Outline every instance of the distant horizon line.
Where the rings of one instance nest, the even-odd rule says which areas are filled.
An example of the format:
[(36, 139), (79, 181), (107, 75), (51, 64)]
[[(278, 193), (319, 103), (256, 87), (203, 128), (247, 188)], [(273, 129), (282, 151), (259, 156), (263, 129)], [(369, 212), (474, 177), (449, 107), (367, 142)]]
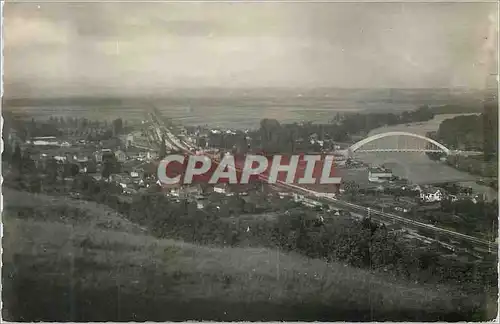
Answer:
[[(297, 91), (299, 95), (301, 91), (305, 93), (320, 90), (332, 90), (355, 91), (365, 90), (378, 91), (397, 90), (406, 91), (410, 90), (458, 91), (470, 91), (474, 92), (499, 91), (496, 89), (485, 89), (462, 86), (458, 87), (377, 87), (371, 88), (361, 87), (357, 88), (353, 87), (303, 87), (236, 87), (232, 88), (211, 86), (209, 87), (187, 87), (163, 88), (162, 90), (166, 92), (185, 91), (226, 91), (229, 93), (233, 91), (263, 91), (268, 90), (287, 91)], [(84, 99), (99, 98), (128, 99), (145, 97), (156, 98), (163, 98), (166, 94), (143, 93), (133, 94), (118, 94), (112, 93), (108, 94), (96, 93), (81, 94), (51, 95), (10, 95), (4, 91), (3, 100), (26, 100), (49, 99)]]

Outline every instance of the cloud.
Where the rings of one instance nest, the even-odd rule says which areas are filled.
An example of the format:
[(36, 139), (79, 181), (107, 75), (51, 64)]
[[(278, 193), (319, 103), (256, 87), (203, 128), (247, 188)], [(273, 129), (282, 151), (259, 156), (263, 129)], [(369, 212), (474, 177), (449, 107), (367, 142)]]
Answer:
[[(9, 3), (5, 5), (5, 82), (17, 85), (8, 91), (20, 90), (20, 84), (54, 93), (72, 90), (84, 93), (100, 87), (112, 88), (118, 93), (146, 93), (160, 87), (224, 86), (229, 87), (303, 86), (360, 87), (447, 87), (459, 86), (482, 87), (486, 74), (483, 62), (492, 45), (485, 37), (498, 37), (498, 31), (490, 29), (495, 19), (496, 5), (486, 3), (443, 4), (357, 3), (148, 3)], [(494, 58), (489, 65), (496, 64)]]
[(25, 18), (20, 16), (16, 16), (5, 20), (4, 30), (8, 31), (4, 35), (5, 47), (37, 46), (50, 45), (63, 45), (68, 43), (69, 37), (68, 32), (56, 24), (47, 20), (32, 18)]

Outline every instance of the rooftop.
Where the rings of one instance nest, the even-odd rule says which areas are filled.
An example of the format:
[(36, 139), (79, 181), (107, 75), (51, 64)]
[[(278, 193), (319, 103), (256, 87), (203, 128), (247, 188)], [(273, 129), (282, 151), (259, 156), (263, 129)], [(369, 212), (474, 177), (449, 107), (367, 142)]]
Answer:
[(369, 168), (368, 171), (372, 173), (392, 173), (392, 171), (391, 170), (380, 167), (372, 167), (374, 168)]

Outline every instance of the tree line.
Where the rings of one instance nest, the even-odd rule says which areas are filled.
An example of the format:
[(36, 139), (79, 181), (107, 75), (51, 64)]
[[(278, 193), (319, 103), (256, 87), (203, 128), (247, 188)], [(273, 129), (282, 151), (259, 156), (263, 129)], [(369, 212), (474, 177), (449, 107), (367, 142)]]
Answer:
[[(486, 291), (495, 292), (497, 280), (496, 258), (490, 257), (479, 262), (454, 260), (444, 257), (439, 245), (416, 246), (406, 240), (400, 233), (392, 231), (366, 218), (361, 221), (326, 214), (320, 211), (304, 207), (290, 199), (275, 199), (271, 201), (264, 197), (259, 205), (248, 203), (239, 196), (226, 197), (214, 195), (206, 208), (200, 210), (194, 201), (185, 200), (175, 201), (166, 196), (159, 186), (150, 186), (147, 193), (134, 196), (130, 202), (121, 198), (122, 188), (113, 182), (98, 181), (89, 176), (76, 174), (72, 182), (65, 184), (71, 191), (80, 193), (86, 199), (105, 204), (116, 210), (133, 222), (149, 229), (152, 234), (160, 238), (174, 238), (198, 244), (234, 247), (245, 246), (276, 248), (300, 253), (312, 258), (317, 258), (332, 262), (342, 262), (358, 268), (364, 268), (423, 283), (445, 283), (470, 292), (481, 293)], [(50, 176), (41, 178), (38, 174), (18, 174), (16, 178), (5, 178), (6, 185), (33, 192), (43, 192), (51, 188)], [(455, 211), (475, 222), (478, 215), (489, 215), (487, 221), (492, 221), (495, 208), (487, 205), (464, 206), (442, 204), (447, 213)], [(258, 217), (255, 213), (274, 212), (274, 218)], [(324, 222), (317, 222), (319, 215), (326, 217)], [(355, 192), (360, 189), (354, 186), (351, 190)]]
[(91, 141), (97, 141), (109, 139), (125, 133), (130, 130), (121, 118), (118, 118), (109, 123), (108, 121), (90, 120), (86, 118), (55, 116), (51, 116), (46, 120), (35, 120), (35, 118), (28, 120), (23, 119), (10, 113), (4, 114), (5, 120), (3, 135), (5, 140), (9, 134), (15, 131), (17, 136), (23, 142), (35, 137), (51, 137), (72, 136), (79, 136)]
[(427, 106), (423, 106), (413, 111), (405, 111), (399, 114), (393, 113), (368, 113), (336, 114), (329, 123), (319, 124), (310, 122), (286, 124), (281, 124), (275, 119), (262, 119), (259, 129), (247, 132), (237, 131), (229, 134), (222, 132), (211, 132), (208, 137), (208, 143), (215, 148), (232, 149), (245, 152), (250, 149), (261, 150), (270, 153), (287, 153), (310, 151), (318, 151), (322, 149), (333, 150), (336, 142), (351, 142), (354, 135), (365, 136), (373, 129), (387, 125), (394, 125), (404, 123), (427, 121), (435, 117), (433, 110)]
[(498, 153), (498, 108), (491, 103), (485, 105), (484, 113), (477, 115), (467, 115), (459, 116), (449, 119), (443, 121), (440, 125), (436, 135), (436, 139), (445, 145), (451, 148), (466, 150), (473, 150), (484, 151), (484, 161), (495, 160)]
[(367, 218), (360, 221), (337, 216), (328, 218), (324, 223), (317, 223), (319, 211), (300, 206), (292, 200), (282, 199), (273, 202), (277, 216), (274, 220), (255, 217), (255, 209), (245, 207), (245, 202), (236, 197), (229, 203), (234, 212), (228, 213), (220, 212), (220, 209), (198, 209), (195, 202), (184, 200), (177, 202), (167, 197), (156, 187), (149, 188), (149, 193), (135, 196), (131, 202), (119, 199), (120, 188), (112, 183), (100, 182), (88, 177), (82, 177), (72, 185), (90, 199), (106, 204), (121, 213), (130, 220), (149, 229), (153, 235), (162, 238), (174, 238), (198, 244), (234, 247), (243, 246), (268, 247), (297, 252), (312, 258), (319, 258), (331, 262), (343, 262), (355, 267), (365, 268), (424, 283), (446, 283), (469, 292), (494, 292), (497, 285), (496, 258), (490, 257), (479, 262), (460, 261), (444, 257), (438, 244), (416, 247), (397, 232), (391, 231)]

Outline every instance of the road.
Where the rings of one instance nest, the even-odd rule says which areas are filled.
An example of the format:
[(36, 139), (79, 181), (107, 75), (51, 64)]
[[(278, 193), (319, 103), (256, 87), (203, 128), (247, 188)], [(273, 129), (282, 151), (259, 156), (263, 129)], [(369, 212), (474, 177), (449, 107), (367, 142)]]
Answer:
[[(477, 244), (490, 249), (495, 248), (496, 244), (495, 243), (484, 240), (457, 232), (442, 228), (432, 225), (420, 222), (397, 215), (384, 212), (378, 210), (374, 210), (363, 206), (361, 206), (344, 201), (336, 199), (328, 198), (324, 198), (332, 203), (332, 204), (356, 210), (358, 212), (362, 212), (368, 214), (372, 216), (377, 216), (414, 227), (421, 229), (431, 230), (439, 234), (453, 237), (453, 238), (465, 240), (472, 243)], [(493, 253), (497, 253), (494, 250)]]
[[(412, 227), (418, 229), (423, 229), (432, 231), (437, 234), (447, 236), (481, 246), (487, 248), (490, 253), (497, 253), (498, 246), (495, 242), (491, 242), (471, 236), (432, 225), (420, 222), (397, 215), (372, 209), (335, 198), (319, 197), (320, 193), (291, 184), (280, 181), (273, 185), (285, 188), (294, 192), (302, 194), (319, 202), (326, 203), (335, 207), (340, 207), (358, 213), (364, 214), (380, 220), (389, 220), (395, 223), (399, 223), (408, 227)], [(169, 143), (188, 154), (193, 154), (194, 147), (188, 143), (185, 143), (175, 137), (167, 127), (158, 123), (156, 126), (163, 131)], [(153, 122), (159, 122), (161, 119), (151, 113)], [(262, 176), (263, 181), (268, 177)]]
[(185, 143), (177, 138), (166, 126), (161, 124), (161, 119), (152, 112), (148, 113), (150, 114), (155, 130), (158, 136), (161, 141), (161, 135), (165, 135), (166, 144), (169, 148), (174, 149), (179, 149), (190, 154), (194, 153), (190, 150), (195, 149), (189, 143)]

